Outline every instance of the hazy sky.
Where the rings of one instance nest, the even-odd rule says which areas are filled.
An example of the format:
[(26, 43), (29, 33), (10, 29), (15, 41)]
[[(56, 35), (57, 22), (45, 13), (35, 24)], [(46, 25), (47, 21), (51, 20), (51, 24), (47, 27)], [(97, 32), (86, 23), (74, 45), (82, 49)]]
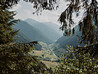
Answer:
[[(19, 4), (15, 5), (12, 10), (16, 11), (17, 13), (18, 14), (14, 17), (16, 18), (24, 20), (28, 18), (31, 18), (40, 22), (50, 22), (58, 24), (59, 24), (61, 23), (57, 22), (60, 15), (66, 8), (67, 6), (65, 5), (69, 3), (66, 3), (62, 0), (59, 2), (59, 8), (56, 10), (49, 11), (47, 10), (43, 11), (42, 14), (37, 16), (36, 14), (31, 14), (36, 10), (32, 7), (34, 6), (30, 3), (24, 2), (25, 1), (20, 1)], [(73, 17), (74, 15), (73, 19), (75, 20), (76, 24), (80, 19), (82, 17), (82, 13), (81, 16), (80, 15), (77, 19), (75, 16), (74, 14)], [(81, 12), (82, 12), (82, 11), (81, 10)]]

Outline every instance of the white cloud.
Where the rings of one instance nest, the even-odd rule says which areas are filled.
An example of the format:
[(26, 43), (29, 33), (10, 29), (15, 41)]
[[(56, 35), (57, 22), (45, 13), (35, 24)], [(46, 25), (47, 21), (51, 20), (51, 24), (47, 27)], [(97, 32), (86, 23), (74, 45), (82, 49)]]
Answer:
[(58, 9), (59, 10), (54, 10), (50, 11), (46, 10), (42, 12), (42, 14), (37, 16), (36, 14), (33, 15), (32, 13), (36, 10), (34, 9), (32, 4), (31, 3), (27, 3), (27, 2), (20, 1), (18, 5), (12, 8), (14, 9), (11, 10), (16, 10), (17, 11), (17, 15), (14, 17), (16, 18), (24, 20), (28, 18), (31, 18), (40, 22), (50, 22), (59, 24), (57, 21), (59, 17), (57, 16), (61, 16), (60, 15), (64, 10), (66, 6), (65, 2), (62, 2)]
[[(20, 1), (18, 5), (12, 8), (14, 9), (11, 10), (16, 10), (17, 11), (17, 15), (14, 17), (16, 18), (24, 20), (28, 18), (31, 18), (40, 22), (50, 22), (58, 24), (59, 24), (61, 23), (57, 22), (60, 15), (67, 7), (66, 4), (68, 4), (68, 2), (64, 3), (66, 2), (64, 0), (60, 1), (59, 6), (60, 7), (56, 10), (48, 11), (49, 10), (44, 10), (41, 15), (36, 16), (38, 15), (34, 14), (31, 14), (36, 10), (32, 7), (34, 6), (30, 3), (25, 2), (21, 1)], [(77, 18), (74, 16), (73, 18), (76, 24), (79, 24), (77, 22), (79, 21), (82, 16), (81, 16)]]
[(14, 5), (12, 9), (9, 10), (13, 11), (16, 11), (22, 7), (20, 4), (16, 4), (18, 5)]

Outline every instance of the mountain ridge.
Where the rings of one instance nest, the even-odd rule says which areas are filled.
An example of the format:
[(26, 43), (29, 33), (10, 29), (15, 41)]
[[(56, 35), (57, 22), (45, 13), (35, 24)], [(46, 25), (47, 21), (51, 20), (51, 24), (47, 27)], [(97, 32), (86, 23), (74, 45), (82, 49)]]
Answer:
[[(71, 34), (70, 36), (63, 36), (58, 39), (55, 43), (51, 44), (50, 45), (51, 49), (53, 49), (54, 53), (58, 56), (59, 56), (66, 51), (66, 45), (72, 46), (75, 47), (79, 45), (83, 46), (82, 45), (84, 44), (79, 44), (79, 40), (78, 37), (81, 37), (81, 33), (82, 34), (79, 30), (79, 26), (78, 25), (74, 27), (75, 31), (75, 34)], [(71, 30), (72, 30), (72, 29), (71, 28)]]
[[(57, 31), (56, 29), (59, 29), (59, 26), (55, 24), (53, 24), (51, 25), (51, 23), (49, 23), (47, 24), (47, 23), (41, 23), (41, 22), (38, 22), (32, 19), (27, 19), (25, 21), (28, 22), (29, 24), (38, 29), (39, 31), (46, 35), (49, 39), (52, 40), (54, 43), (56, 40), (59, 39), (61, 36), (60, 34), (59, 31)], [(55, 25), (54, 27), (53, 25)], [(50, 25), (51, 25), (51, 26)], [(58, 28), (57, 27), (58, 27)], [(56, 29), (55, 28), (56, 28)]]
[(47, 38), (44, 34), (37, 29), (32, 26), (26, 22), (21, 20), (17, 23), (17, 24), (13, 26), (13, 27), (21, 32), (31, 40), (34, 41), (42, 41), (48, 43), (52, 43), (52, 41)]

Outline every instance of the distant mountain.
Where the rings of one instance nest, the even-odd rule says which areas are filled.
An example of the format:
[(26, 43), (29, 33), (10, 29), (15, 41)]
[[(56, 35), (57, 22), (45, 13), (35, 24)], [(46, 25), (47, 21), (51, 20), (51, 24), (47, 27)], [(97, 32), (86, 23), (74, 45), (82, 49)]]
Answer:
[[(79, 30), (79, 26), (76, 26), (75, 29), (75, 34), (71, 34), (70, 36), (63, 36), (60, 38), (54, 43), (49, 46), (54, 50), (54, 51), (57, 56), (61, 55), (60, 54), (65, 52), (66, 50), (66, 45), (71, 45), (75, 47), (79, 45), (79, 40), (77, 36), (81, 37), (79, 36), (81, 36), (81, 32)], [(83, 45), (82, 43), (81, 45)]]
[(63, 34), (62, 30), (61, 30), (59, 25), (51, 22), (47, 22), (43, 23), (45, 24), (50, 28), (53, 30), (55, 30), (53, 31), (60, 35), (59, 37), (61, 37)]
[(26, 43), (32, 41), (22, 33), (19, 31), (15, 37), (16, 40), (15, 43)]
[(18, 32), (21, 32), (23, 34), (32, 41), (42, 41), (48, 43), (48, 44), (53, 42), (53, 41), (49, 39), (41, 32), (37, 29), (33, 27), (28, 23), (24, 21), (19, 21), (16, 25), (12, 26), (16, 29), (20, 31)]
[(60, 30), (59, 31), (59, 26), (56, 24), (48, 22), (46, 23), (41, 23), (32, 19), (26, 19), (25, 21), (27, 22), (35, 28), (39, 30), (41, 32), (46, 36), (48, 37), (46, 38), (48, 38), (52, 41), (54, 42), (62, 36), (62, 34)]

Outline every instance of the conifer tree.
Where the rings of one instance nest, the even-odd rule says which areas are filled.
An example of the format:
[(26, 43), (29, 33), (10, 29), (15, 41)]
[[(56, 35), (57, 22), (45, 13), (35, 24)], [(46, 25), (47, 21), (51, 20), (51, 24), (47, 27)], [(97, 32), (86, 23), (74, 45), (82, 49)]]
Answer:
[(36, 59), (37, 58), (33, 56), (28, 53), (28, 52), (32, 51), (33, 47), (33, 43), (14, 43), (16, 44), (13, 43), (11, 44), (6, 44), (0, 45), (0, 74), (29, 74), (44, 73), (46, 71), (48, 71), (47, 67), (41, 62)]
[[(14, 4), (15, 4), (13, 0), (0, 0), (0, 74), (31, 74), (40, 73), (38, 72), (44, 73), (46, 69), (47, 70), (48, 70), (46, 66), (41, 62), (37, 60), (37, 58), (29, 54), (29, 52), (32, 52), (33, 48), (34, 50), (33, 45), (36, 43), (38, 42), (24, 43), (13, 43), (14, 39), (15, 41), (14, 36), (16, 35), (17, 31), (13, 30), (12, 25), (16, 25), (14, 24), (18, 21), (16, 20), (14, 20), (15, 13), (12, 11), (7, 10)], [(16, 4), (17, 2), (17, 0), (16, 0)]]
[(62, 30), (67, 30), (67, 32), (74, 23), (73, 19), (72, 18), (73, 16), (71, 15), (75, 12), (77, 17), (78, 16), (79, 16), (80, 9), (81, 9), (85, 10), (84, 15), (82, 20), (80, 20), (78, 24), (79, 24), (80, 30), (82, 32), (81, 41), (82, 42), (86, 44), (96, 44), (94, 43), (98, 42), (98, 33), (97, 35), (98, 31), (98, 6), (97, 8), (98, 3), (97, 0), (65, 0), (67, 1), (71, 2), (70, 3), (66, 9), (61, 15), (59, 19), (59, 20), (62, 24)]
[(55, 69), (54, 74), (94, 74), (98, 73), (98, 56), (96, 56), (96, 58), (91, 56), (89, 52), (87, 53), (83, 52), (79, 53), (76, 51), (81, 49), (77, 49), (72, 47), (67, 46), (68, 48), (67, 47), (68, 50), (64, 53), (66, 54), (62, 55), (61, 62), (60, 62), (58, 67)]
[(14, 37), (17, 33), (17, 31), (13, 30), (12, 25), (16, 25), (14, 24), (18, 21), (16, 20), (14, 20), (13, 16), (16, 14), (13, 12), (8, 11), (7, 9), (5, 10), (3, 10), (0, 6), (0, 44), (4, 44), (12, 42), (15, 40)]

